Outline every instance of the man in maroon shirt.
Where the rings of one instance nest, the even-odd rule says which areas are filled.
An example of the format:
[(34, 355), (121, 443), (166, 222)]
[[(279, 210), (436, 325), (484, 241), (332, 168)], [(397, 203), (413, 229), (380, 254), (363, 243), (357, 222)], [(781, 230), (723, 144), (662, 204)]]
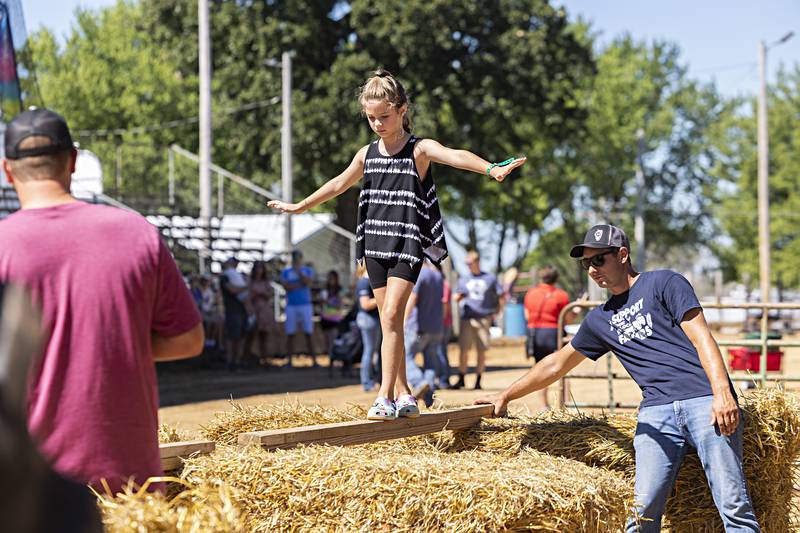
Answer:
[(104, 478), (115, 491), (131, 478), (140, 484), (149, 477), (161, 474), (157, 435), (158, 395), (154, 362), (187, 358), (201, 353), (204, 337), (200, 316), (178, 269), (156, 228), (137, 214), (110, 207), (83, 203), (70, 196), (70, 184), (77, 154), (64, 118), (47, 109), (32, 109), (12, 119), (6, 131), (4, 169), (19, 198), (22, 209), (0, 222), (0, 282), (14, 283), (27, 288), (42, 312), (43, 325), (48, 333), (44, 356), (32, 375), (28, 393), (28, 425), (35, 442), (57, 472), (75, 481), (96, 485)]

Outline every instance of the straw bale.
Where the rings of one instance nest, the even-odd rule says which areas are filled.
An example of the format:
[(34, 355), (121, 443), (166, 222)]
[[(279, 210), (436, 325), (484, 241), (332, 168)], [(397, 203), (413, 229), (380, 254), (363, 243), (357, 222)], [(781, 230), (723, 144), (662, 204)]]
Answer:
[(285, 401), (279, 404), (271, 405), (245, 406), (235, 402), (230, 402), (231, 410), (215, 413), (214, 418), (207, 426), (201, 426), (200, 432), (203, 438), (214, 441), (219, 444), (228, 445), (235, 444), (238, 440), (238, 434), (243, 433), (327, 423), (341, 422), (353, 420), (362, 420), (366, 418), (366, 411), (363, 407), (352, 405), (347, 409), (339, 409), (321, 406), (309, 406), (303, 405), (298, 402)]
[[(234, 489), (224, 484), (200, 484), (193, 486), (177, 479), (173, 479), (171, 484), (181, 484), (185, 490), (181, 491), (176, 495), (166, 495), (147, 491), (147, 483), (137, 491), (129, 487), (114, 496), (98, 494), (98, 505), (101, 511), (105, 533), (146, 533), (155, 531), (169, 533), (197, 533), (201, 532), (222, 533), (244, 533), (248, 531), (246, 525), (248, 518), (236, 501)], [(167, 478), (150, 478), (154, 481)]]
[(629, 482), (617, 473), (592, 468), (577, 462), (525, 449), (512, 459), (499, 454), (476, 451), (444, 453), (429, 449), (422, 453), (394, 453), (368, 446), (340, 447), (310, 446), (269, 452), (253, 447), (243, 450), (221, 446), (213, 455), (188, 459), (181, 476), (190, 483), (214, 483), (223, 480), (233, 486), (239, 498), (238, 502), (251, 518), (248, 527), (254, 531), (294, 530), (313, 531), (492, 531), (507, 530), (578, 531), (594, 532), (618, 530), (628, 513), (632, 496)]
[(186, 433), (185, 433), (177, 427), (166, 424), (160, 424), (158, 430), (158, 441), (163, 444), (194, 440)]
[[(561, 411), (538, 416), (507, 419), (484, 420), (480, 426), (457, 432), (449, 443), (442, 446), (445, 451), (478, 449), (512, 456), (526, 447), (554, 455), (581, 461), (596, 467), (618, 471), (632, 480), (636, 468), (632, 442), (636, 424), (635, 415), (627, 414), (613, 416), (595, 415), (575, 415)], [(789, 530), (790, 518), (800, 512), (794, 499), (794, 479), (797, 473), (796, 462), (800, 456), (800, 407), (796, 397), (777, 388), (765, 388), (742, 396), (740, 400), (745, 422), (743, 445), (743, 460), (746, 479), (755, 510), (764, 531), (784, 532)], [(712, 499), (705, 475), (696, 453), (690, 451), (686, 456), (665, 513), (665, 528), (672, 524), (672, 531), (719, 531), (723, 527)]]

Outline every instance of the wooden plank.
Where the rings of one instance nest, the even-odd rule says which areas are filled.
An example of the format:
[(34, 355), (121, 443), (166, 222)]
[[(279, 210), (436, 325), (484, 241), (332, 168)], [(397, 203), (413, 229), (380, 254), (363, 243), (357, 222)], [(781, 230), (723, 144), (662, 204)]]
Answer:
[(266, 449), (289, 448), (302, 444), (350, 445), (381, 441), (438, 432), (444, 429), (455, 430), (470, 427), (480, 422), (481, 418), (491, 416), (493, 409), (493, 405), (481, 405), (452, 410), (439, 411), (423, 413), (419, 418), (400, 418), (388, 421), (375, 421), (363, 420), (245, 433), (239, 435), (239, 446), (243, 447), (253, 444), (258, 444)]
[(188, 458), (191, 454), (208, 454), (214, 451), (216, 444), (212, 441), (180, 441), (182, 442), (166, 443), (160, 444), (160, 453), (162, 469), (166, 471), (174, 470), (182, 465), (184, 459)]

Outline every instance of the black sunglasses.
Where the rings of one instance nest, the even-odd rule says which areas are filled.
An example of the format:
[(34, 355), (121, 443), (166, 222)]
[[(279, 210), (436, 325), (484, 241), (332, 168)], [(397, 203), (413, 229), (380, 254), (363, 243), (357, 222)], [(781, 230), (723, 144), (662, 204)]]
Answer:
[(608, 254), (615, 253), (619, 250), (616, 248), (601, 253), (593, 256), (589, 258), (581, 258), (580, 263), (584, 270), (589, 270), (590, 266), (594, 266), (596, 268), (602, 267), (605, 262), (605, 256)]

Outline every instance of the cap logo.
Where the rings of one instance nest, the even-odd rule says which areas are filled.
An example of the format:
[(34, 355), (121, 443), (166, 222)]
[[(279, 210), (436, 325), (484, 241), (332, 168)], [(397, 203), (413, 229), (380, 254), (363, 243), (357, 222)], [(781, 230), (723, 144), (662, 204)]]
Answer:
[(596, 241), (599, 241), (601, 238), (603, 234), (603, 231), (601, 230), (596, 230), (594, 233), (594, 237)]

